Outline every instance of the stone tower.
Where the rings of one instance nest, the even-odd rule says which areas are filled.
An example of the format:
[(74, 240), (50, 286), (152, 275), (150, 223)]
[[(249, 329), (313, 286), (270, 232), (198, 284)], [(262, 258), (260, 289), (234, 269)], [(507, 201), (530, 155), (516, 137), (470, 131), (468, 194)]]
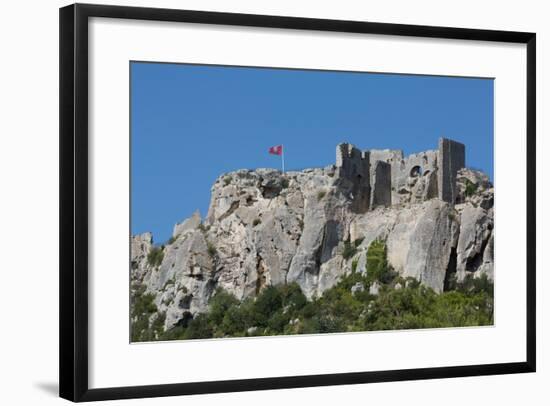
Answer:
[(456, 176), (458, 171), (459, 170), (465, 167), (465, 148), (464, 144), (445, 138), (440, 138), (437, 158), (438, 164), (438, 198), (451, 204), (454, 204), (457, 196)]
[(370, 156), (369, 151), (362, 151), (350, 144), (343, 143), (336, 146), (336, 166), (339, 172), (339, 177), (344, 178), (352, 183), (352, 191), (354, 203), (352, 207), (354, 211), (361, 213), (369, 210), (371, 188), (370, 183)]
[(392, 180), (391, 167), (390, 163), (378, 160), (373, 165), (373, 170), (371, 188), (371, 193), (370, 208), (374, 209), (376, 207), (380, 206), (389, 207), (392, 203), (392, 188), (391, 184)]

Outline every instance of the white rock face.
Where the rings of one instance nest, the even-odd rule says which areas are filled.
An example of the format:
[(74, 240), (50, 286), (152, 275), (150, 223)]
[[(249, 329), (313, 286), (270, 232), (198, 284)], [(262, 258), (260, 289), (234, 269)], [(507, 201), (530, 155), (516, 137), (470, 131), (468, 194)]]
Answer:
[(147, 257), (153, 245), (152, 234), (150, 233), (144, 233), (142, 234), (133, 236), (131, 239), (131, 264), (132, 274), (131, 272), (132, 279), (142, 279), (147, 273), (149, 269), (147, 261)]
[(369, 288), (369, 294), (374, 295), (378, 295), (380, 288), (380, 284), (376, 281), (372, 283)]
[[(414, 189), (408, 202), (391, 207), (381, 207), (365, 212), (354, 205), (354, 183), (338, 175), (337, 167), (329, 167), (282, 174), (273, 169), (241, 170), (220, 176), (212, 187), (210, 207), (204, 222), (197, 213), (174, 227), (173, 242), (162, 248), (163, 258), (159, 266), (151, 266), (146, 258), (153, 247), (153, 240), (150, 233), (133, 236), (131, 241), (132, 283), (145, 284), (147, 292), (153, 293), (158, 310), (166, 313), (165, 329), (186, 322), (196, 314), (207, 310), (209, 299), (217, 288), (223, 288), (240, 299), (254, 297), (266, 286), (296, 282), (308, 298), (318, 297), (337, 283), (342, 276), (352, 271), (366, 273), (368, 247), (376, 238), (386, 241), (388, 261), (395, 271), (403, 277), (412, 277), (438, 292), (444, 291), (446, 278), (454, 272), (459, 280), (470, 274), (476, 277), (485, 274), (493, 279), (493, 189), (485, 176), (477, 171), (463, 170), (458, 173), (458, 203), (454, 206), (438, 199), (430, 185), (434, 181), (426, 175), (421, 188)], [(342, 256), (345, 241), (355, 244), (356, 251), (349, 259)], [(377, 283), (372, 283), (369, 289), (371, 294), (377, 294)], [(427, 192), (436, 197), (428, 200)]]
[(186, 233), (186, 232), (191, 231), (197, 228), (201, 224), (201, 219), (200, 212), (196, 211), (190, 218), (186, 219), (182, 222), (175, 225), (173, 231), (172, 237), (175, 238)]
[[(442, 291), (451, 249), (456, 240), (458, 225), (451, 215), (453, 210), (448, 204), (436, 199), (400, 209), (393, 208), (373, 211), (357, 217), (350, 227), (352, 240), (364, 238), (361, 246), (366, 250), (372, 241), (379, 239), (386, 240), (388, 262), (402, 277), (413, 277), (438, 292)], [(358, 264), (360, 272), (366, 265), (366, 255), (360, 257)]]
[(451, 207), (446, 203), (438, 200), (432, 200), (422, 205), (424, 209), (414, 226), (413, 231), (409, 237), (409, 248), (404, 268), (401, 273), (406, 277), (413, 277), (438, 292), (443, 290), (444, 281), (454, 236), (455, 223), (450, 214)]
[[(461, 230), (457, 250), (457, 275), (460, 281), (465, 277), (468, 272), (472, 272), (476, 270), (487, 261), (492, 263), (492, 219), (484, 208), (473, 206), (467, 203), (461, 213)], [(484, 269), (482, 270), (492, 278), (492, 270)], [(491, 241), (491, 247), (487, 251), (487, 246)]]

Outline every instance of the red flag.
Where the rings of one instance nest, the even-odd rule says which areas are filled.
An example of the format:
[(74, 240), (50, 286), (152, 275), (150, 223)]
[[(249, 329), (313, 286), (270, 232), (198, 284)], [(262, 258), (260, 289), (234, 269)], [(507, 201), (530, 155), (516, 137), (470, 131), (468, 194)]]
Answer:
[(280, 155), (282, 155), (283, 150), (283, 146), (281, 145), (276, 145), (278, 146), (273, 146), (269, 148), (269, 154)]

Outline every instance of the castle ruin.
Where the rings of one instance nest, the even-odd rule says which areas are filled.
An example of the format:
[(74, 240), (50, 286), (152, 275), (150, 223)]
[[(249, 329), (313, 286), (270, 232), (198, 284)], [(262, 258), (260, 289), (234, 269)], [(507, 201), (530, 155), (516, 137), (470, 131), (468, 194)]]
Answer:
[(350, 144), (344, 143), (338, 145), (336, 149), (336, 165), (340, 178), (346, 179), (352, 183), (353, 204), (355, 212), (364, 212), (380, 206), (387, 207), (398, 205), (425, 201), (436, 197), (453, 205), (457, 196), (456, 176), (459, 169), (465, 168), (465, 147), (463, 143), (440, 137), (437, 150), (431, 150), (413, 154), (404, 157), (402, 150), (368, 150), (362, 151)]

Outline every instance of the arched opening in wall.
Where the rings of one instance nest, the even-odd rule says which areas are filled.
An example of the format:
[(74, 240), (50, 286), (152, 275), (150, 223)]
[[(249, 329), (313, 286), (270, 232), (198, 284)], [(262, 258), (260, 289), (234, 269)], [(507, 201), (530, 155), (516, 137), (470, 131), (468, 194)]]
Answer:
[(410, 177), (418, 177), (422, 175), (422, 171), (421, 167), (417, 165), (412, 168), (411, 167), (410, 173)]

